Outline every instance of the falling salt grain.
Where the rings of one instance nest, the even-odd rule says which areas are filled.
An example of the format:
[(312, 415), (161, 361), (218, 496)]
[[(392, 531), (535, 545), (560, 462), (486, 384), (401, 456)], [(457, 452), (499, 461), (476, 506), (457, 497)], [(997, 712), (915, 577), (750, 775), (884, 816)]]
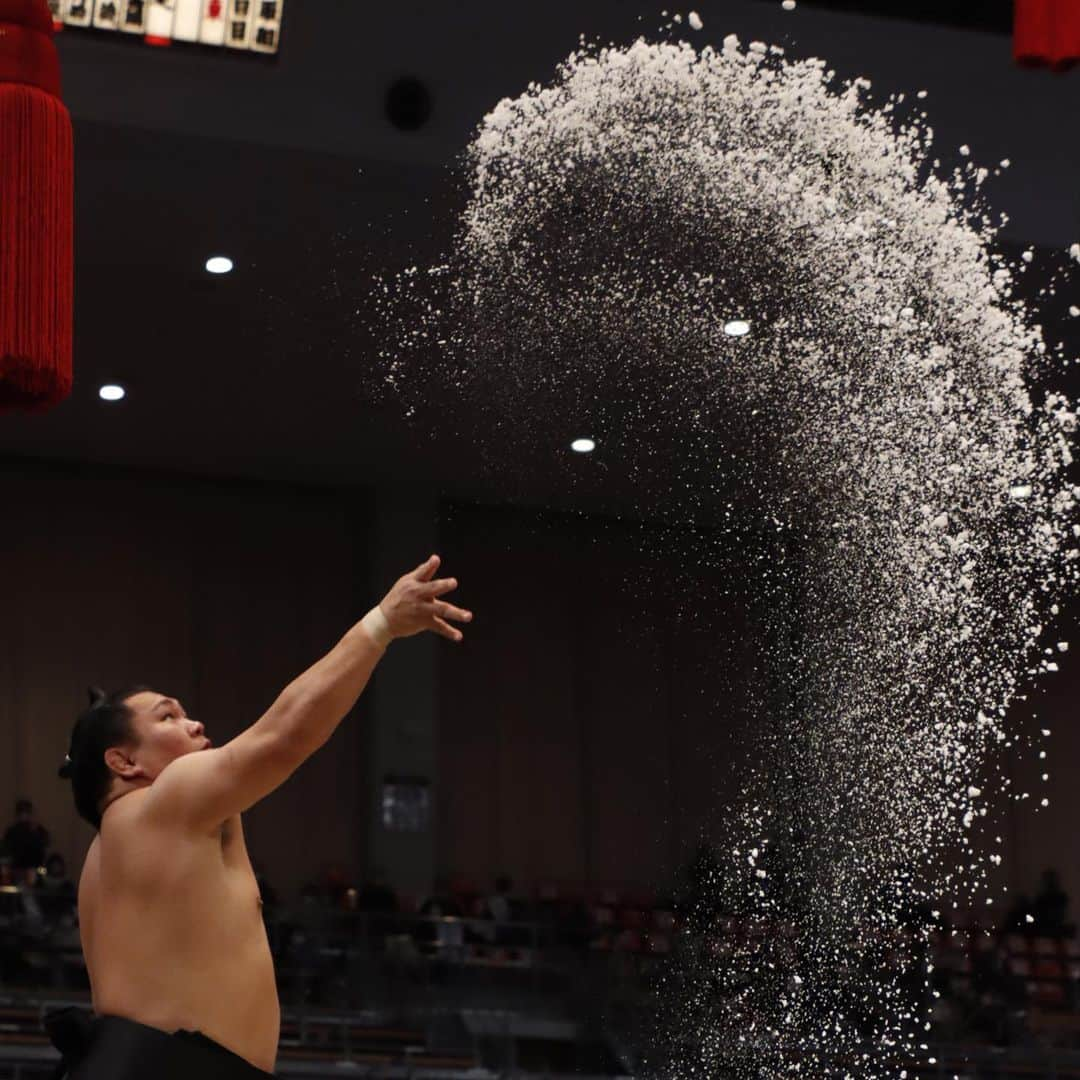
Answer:
[(699, 14), (695, 11), (691, 11), (688, 13), (687, 20), (689, 25), (693, 30), (698, 31), (703, 28), (703, 22)]

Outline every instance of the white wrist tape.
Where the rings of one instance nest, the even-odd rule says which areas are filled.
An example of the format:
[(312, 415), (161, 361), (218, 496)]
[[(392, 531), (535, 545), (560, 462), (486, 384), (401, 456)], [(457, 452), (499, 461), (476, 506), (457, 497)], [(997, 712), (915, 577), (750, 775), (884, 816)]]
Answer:
[(393, 640), (388, 621), (380, 608), (377, 604), (362, 618), (361, 623), (378, 646), (385, 648)]

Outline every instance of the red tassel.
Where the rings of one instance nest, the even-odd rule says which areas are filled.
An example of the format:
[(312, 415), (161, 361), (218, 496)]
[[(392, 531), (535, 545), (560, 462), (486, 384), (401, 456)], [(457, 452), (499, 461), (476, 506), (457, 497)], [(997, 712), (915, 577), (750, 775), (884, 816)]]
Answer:
[(69, 396), (72, 381), (73, 254), (73, 141), (69, 114), (60, 99), (59, 65), (52, 37), (52, 20), (46, 0), (0, 0), (0, 412), (16, 409), (41, 412)]
[(1015, 0), (1014, 19), (1014, 58), (1018, 63), (1029, 66), (1049, 66), (1058, 70), (1064, 70), (1080, 60), (1080, 0)]

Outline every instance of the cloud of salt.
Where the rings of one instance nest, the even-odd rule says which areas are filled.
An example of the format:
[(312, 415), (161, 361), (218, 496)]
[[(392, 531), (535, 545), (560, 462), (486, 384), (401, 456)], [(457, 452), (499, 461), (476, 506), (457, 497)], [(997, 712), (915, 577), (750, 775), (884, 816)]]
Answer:
[[(650, 1070), (675, 1077), (693, 1070), (742, 1077), (890, 1075), (880, 1055), (925, 1055), (928, 1038), (927, 943), (944, 895), (982, 897), (988, 875), (980, 828), (999, 780), (989, 767), (994, 747), (1009, 740), (1008, 707), (1051, 664), (1039, 650), (1058, 601), (1076, 582), (1076, 489), (1066, 478), (1076, 420), (1073, 403), (1049, 388), (1064, 363), (1013, 289), (1024, 268), (1001, 256), (979, 190), (987, 173), (973, 164), (942, 178), (926, 165), (931, 133), (920, 115), (901, 118), (902, 97), (871, 109), (864, 79), (838, 86), (822, 60), (788, 62), (780, 49), (727, 38), (721, 50), (645, 42), (572, 54), (551, 83), (502, 102), (484, 119), (467, 154), (472, 187), (455, 246), (440, 266), (403, 275), (383, 290), (386, 375), (410, 408), (434, 387), (490, 418), (472, 436), (538, 431), (570, 395), (632, 440), (660, 432), (694, 448), (696, 486), (671, 476), (676, 499), (694, 511), (734, 486), (743, 494), (743, 517), (730, 519), (733, 539), (750, 515), (777, 532), (782, 555), (758, 573), (770, 616), (760, 648), (785, 708), (763, 722), (716, 860), (704, 877), (676, 962), (660, 985)], [(752, 333), (735, 339), (723, 330), (732, 318), (749, 319)], [(725, 478), (714, 486), (703, 459)]]

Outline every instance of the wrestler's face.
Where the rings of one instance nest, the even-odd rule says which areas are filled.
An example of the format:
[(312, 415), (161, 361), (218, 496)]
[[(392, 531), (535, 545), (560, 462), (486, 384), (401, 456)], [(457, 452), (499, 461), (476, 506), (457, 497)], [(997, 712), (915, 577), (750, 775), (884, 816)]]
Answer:
[(126, 698), (126, 703), (132, 712), (132, 723), (138, 738), (138, 745), (107, 750), (106, 759), (115, 774), (134, 783), (152, 782), (170, 762), (181, 756), (204, 749), (211, 745), (202, 724), (188, 716), (181, 703), (171, 696), (153, 691), (143, 691)]

